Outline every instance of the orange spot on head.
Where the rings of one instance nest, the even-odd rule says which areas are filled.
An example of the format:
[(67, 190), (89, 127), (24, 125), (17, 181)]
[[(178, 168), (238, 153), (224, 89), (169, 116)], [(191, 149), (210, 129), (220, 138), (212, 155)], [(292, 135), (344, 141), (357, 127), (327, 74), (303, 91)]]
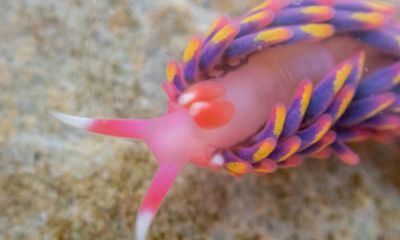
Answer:
[(208, 129), (218, 128), (223, 126), (230, 122), (235, 113), (235, 109), (234, 105), (230, 101), (224, 100), (214, 100), (216, 101), (202, 102), (196, 102), (192, 104), (189, 111), (192, 116), (195, 123), (200, 127)]

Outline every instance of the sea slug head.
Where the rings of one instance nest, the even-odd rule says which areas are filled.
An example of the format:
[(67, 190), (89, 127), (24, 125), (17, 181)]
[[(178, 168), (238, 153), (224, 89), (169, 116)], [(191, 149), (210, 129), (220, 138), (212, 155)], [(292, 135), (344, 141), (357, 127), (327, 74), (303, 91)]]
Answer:
[(145, 120), (143, 135), (141, 137), (149, 146), (157, 160), (160, 166), (144, 199), (140, 208), (136, 224), (137, 234), (137, 240), (144, 240), (150, 224), (161, 202), (184, 165), (189, 162), (198, 166), (216, 168), (220, 167), (224, 164), (223, 159), (213, 158), (214, 152), (221, 146), (215, 146), (212, 135), (217, 131), (227, 125), (232, 119), (235, 113), (235, 105), (225, 97), (225, 90), (223, 86), (217, 82), (208, 81), (196, 83), (189, 87), (173, 102), (169, 103), (169, 109), (166, 114), (157, 118), (149, 120)]
[(154, 177), (139, 211), (137, 221), (137, 240), (144, 240), (151, 222), (160, 204), (176, 178), (186, 163), (192, 163), (201, 167), (222, 167), (224, 159), (212, 158), (215, 152), (220, 146), (215, 146), (214, 136), (219, 136), (218, 131), (231, 122), (235, 114), (235, 106), (226, 96), (224, 85), (214, 81), (194, 83), (168, 104), (168, 110), (164, 115), (151, 119), (142, 120), (130, 119), (92, 119), (72, 116), (56, 112), (52, 114), (61, 121), (74, 127), (101, 134), (142, 140), (146, 142), (159, 164), (159, 168)]

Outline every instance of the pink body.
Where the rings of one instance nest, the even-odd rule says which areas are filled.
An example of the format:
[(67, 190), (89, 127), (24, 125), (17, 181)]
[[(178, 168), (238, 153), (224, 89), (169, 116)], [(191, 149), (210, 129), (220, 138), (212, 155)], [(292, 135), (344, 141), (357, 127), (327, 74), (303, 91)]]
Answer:
[[(243, 141), (256, 132), (266, 121), (274, 103), (279, 102), (288, 104), (299, 82), (308, 78), (316, 82), (327, 72), (346, 57), (346, 53), (339, 55), (331, 53), (335, 48), (331, 46), (331, 42), (320, 42), (318, 43), (305, 43), (261, 52), (249, 60), (249, 63), (219, 79), (211, 80), (222, 84), (225, 90), (225, 94), (222, 98), (232, 102), (235, 107), (235, 113), (230, 122), (221, 127), (213, 129), (205, 129), (197, 126), (187, 109), (180, 107), (164, 116), (154, 119), (150, 125), (147, 141), (156, 156), (160, 159), (164, 157), (173, 161), (191, 161), (196, 164), (207, 168), (213, 152), (218, 149), (231, 147)], [(360, 46), (351, 39), (344, 38), (338, 40), (345, 42), (350, 49), (350, 53)], [(185, 143), (185, 147), (181, 149), (180, 143)], [(171, 153), (177, 151), (176, 155)], [(158, 137), (153, 137), (153, 133)]]
[[(144, 239), (150, 223), (163, 198), (184, 165), (189, 161), (201, 167), (213, 167), (212, 165), (223, 163), (212, 162), (212, 157), (216, 150), (232, 147), (256, 133), (259, 128), (266, 122), (274, 104), (278, 102), (288, 104), (298, 84), (306, 78), (316, 82), (321, 79), (323, 75), (357, 49), (364, 46), (346, 37), (340, 37), (323, 42), (311, 43), (304, 43), (261, 52), (250, 59), (249, 63), (228, 74), (223, 78), (211, 80), (223, 87), (224, 93), (220, 98), (233, 104), (234, 112), (229, 122), (220, 127), (214, 128), (204, 128), (197, 125), (187, 106), (174, 105), (167, 114), (153, 119), (145, 120), (93, 120), (65, 115), (58, 113), (54, 114), (61, 120), (70, 124), (93, 132), (121, 137), (142, 139), (148, 144), (160, 164), (160, 168), (155, 176), (141, 207), (137, 222), (138, 239)], [(376, 60), (379, 56), (373, 50), (369, 50), (368, 68), (374, 68), (387, 60)], [(336, 51), (338, 47), (347, 48), (348, 51)], [(196, 88), (200, 83), (193, 84), (192, 88)], [(185, 96), (184, 92), (181, 97)]]

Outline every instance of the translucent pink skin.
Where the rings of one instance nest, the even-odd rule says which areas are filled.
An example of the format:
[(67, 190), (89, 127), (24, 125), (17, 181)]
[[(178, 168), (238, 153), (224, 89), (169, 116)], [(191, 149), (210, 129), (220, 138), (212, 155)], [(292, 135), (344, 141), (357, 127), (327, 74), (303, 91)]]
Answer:
[(221, 127), (213, 129), (205, 129), (197, 126), (187, 109), (179, 107), (165, 115), (148, 121), (144, 128), (149, 127), (142, 136), (137, 136), (147, 142), (160, 163), (166, 161), (179, 164), (190, 161), (199, 166), (207, 167), (211, 158), (211, 154), (216, 149), (231, 147), (255, 133), (267, 119), (273, 103), (279, 102), (288, 103), (298, 82), (307, 78), (317, 81), (338, 62), (328, 49), (329, 43), (308, 43), (300, 47), (296, 45), (278, 49), (266, 51), (255, 56), (243, 67), (226, 75), (222, 78), (213, 80), (223, 85), (225, 89), (225, 94), (224, 98), (233, 103), (236, 111), (233, 117), (229, 123)]
[[(304, 57), (300, 58), (295, 56), (303, 55), (302, 47), (292, 46), (281, 49), (270, 50), (257, 55), (250, 59), (250, 62), (241, 68), (228, 74), (226, 77), (215, 80), (223, 84), (226, 90), (226, 98), (230, 100), (234, 105), (236, 109), (236, 113), (232, 119), (227, 125), (217, 129), (204, 131), (200, 129), (198, 131), (202, 138), (206, 139), (206, 143), (219, 148), (230, 147), (242, 141), (256, 132), (259, 127), (266, 122), (271, 109), (272, 105), (278, 102), (288, 103), (298, 82), (307, 78), (316, 80), (321, 77), (332, 67), (334, 66), (335, 62), (329, 52), (319, 44), (314, 44), (314, 48), (309, 47), (307, 59), (305, 63)], [(318, 63), (318, 68), (308, 66), (312, 65), (316, 65)], [(276, 58), (278, 50), (281, 57)]]
[[(337, 37), (326, 41), (314, 43), (306, 43), (262, 51), (250, 59), (247, 64), (229, 73), (225, 77), (212, 80), (222, 85), (226, 92), (221, 98), (230, 102), (234, 105), (235, 111), (231, 120), (223, 126), (212, 129), (206, 129), (199, 127), (193, 119), (190, 111), (185, 107), (170, 103), (171, 109), (164, 115), (150, 120), (96, 120), (74, 117), (58, 113), (53, 114), (62, 121), (73, 126), (97, 133), (120, 137), (142, 139), (147, 143), (158, 161), (160, 166), (153, 180), (139, 211), (137, 222), (137, 240), (144, 240), (151, 222), (157, 210), (168, 190), (183, 167), (189, 161), (196, 165), (203, 167), (209, 167), (212, 160), (212, 154), (217, 150), (231, 147), (243, 141), (255, 133), (266, 121), (273, 105), (278, 102), (288, 104), (299, 82), (305, 79), (309, 79), (316, 83), (332, 68), (363, 46), (355, 41), (344, 37)], [(372, 50), (367, 50), (367, 67), (371, 70), (393, 60), (386, 60)], [(293, 164), (298, 162), (293, 160)]]
[[(240, 68), (230, 73), (226, 77), (215, 80), (225, 86), (226, 94), (225, 98), (232, 102), (236, 109), (236, 113), (230, 122), (223, 127), (211, 130), (207, 130), (195, 128), (191, 134), (195, 137), (200, 137), (206, 144), (215, 148), (229, 148), (239, 143), (255, 133), (267, 120), (269, 114), (274, 104), (280, 102), (287, 105), (300, 81), (305, 79), (309, 79), (316, 83), (332, 68), (358, 50), (366, 47), (349, 38), (343, 37), (338, 37), (323, 42), (298, 44), (286, 47), (282, 47), (275, 49), (269, 49), (258, 54), (251, 58), (247, 64)], [(366, 69), (372, 72), (375, 68), (392, 61), (379, 55), (373, 50), (367, 48), (367, 58)], [(203, 163), (200, 165), (207, 165), (207, 163)]]

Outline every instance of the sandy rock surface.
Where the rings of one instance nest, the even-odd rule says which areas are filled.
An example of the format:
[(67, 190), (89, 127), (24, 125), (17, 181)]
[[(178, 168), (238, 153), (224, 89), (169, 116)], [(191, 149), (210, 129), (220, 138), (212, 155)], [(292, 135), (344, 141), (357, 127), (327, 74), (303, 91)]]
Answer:
[[(82, 116), (111, 117), (149, 117), (162, 113), (166, 99), (160, 87), (164, 77), (164, 67), (167, 61), (179, 57), (190, 36), (204, 32), (214, 19), (224, 12), (235, 16), (259, 1), (219, 0), (164, 1), (124, 0), (67, 0), (63, 1), (43, 0), (0, 0), (0, 239), (128, 239), (133, 236), (136, 211), (156, 167), (155, 161), (143, 143), (87, 134), (61, 124), (47, 114), (50, 109)], [(309, 160), (300, 168), (263, 177), (247, 176), (238, 180), (224, 174), (219, 174), (187, 166), (164, 203), (151, 229), (151, 239), (191, 239), (240, 240), (265, 239), (290, 240), (327, 239), (400, 240), (400, 142), (384, 145), (369, 142), (356, 148), (364, 157), (359, 167), (348, 167), (335, 160), (325, 161)]]

